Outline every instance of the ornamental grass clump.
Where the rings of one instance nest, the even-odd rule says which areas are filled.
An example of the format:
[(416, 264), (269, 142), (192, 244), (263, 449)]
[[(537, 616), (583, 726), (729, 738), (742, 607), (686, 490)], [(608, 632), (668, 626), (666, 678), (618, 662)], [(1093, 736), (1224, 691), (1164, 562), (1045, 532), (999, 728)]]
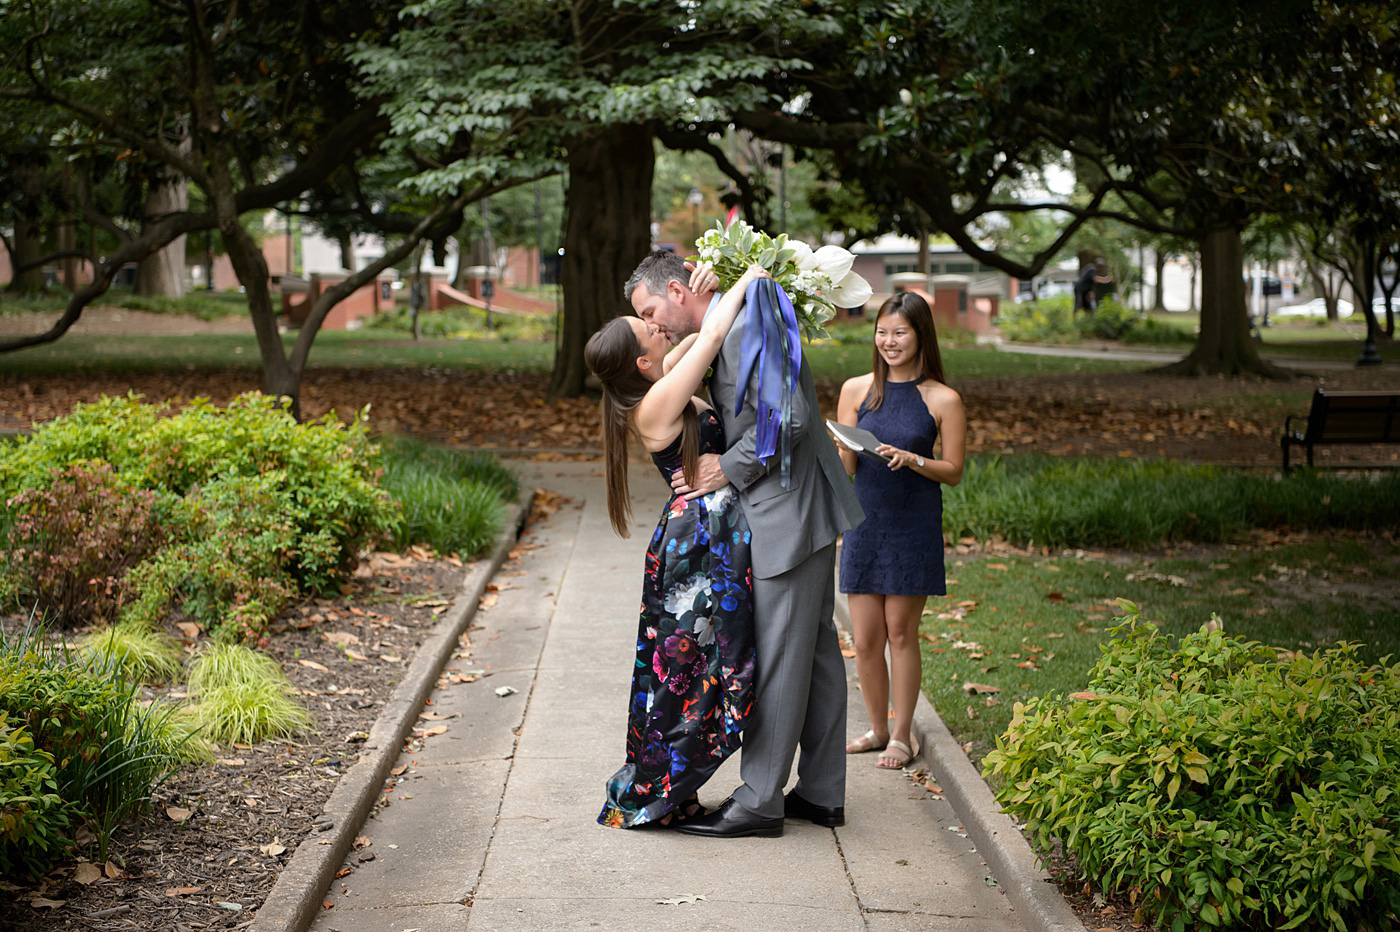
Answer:
[(95, 667), (105, 669), (118, 669), (129, 681), (141, 683), (167, 683), (175, 681), (182, 672), (182, 654), (179, 642), (169, 635), (134, 622), (125, 621), (90, 632), (79, 642), (78, 655)]
[(19, 868), (39, 875), (76, 845), (77, 829), (85, 825), (93, 834), (97, 860), (106, 859), (109, 838), (123, 819), (144, 809), (153, 791), (182, 761), (207, 758), (207, 747), (195, 738), (174, 703), (144, 701), (137, 684), (123, 676), (119, 666), (95, 666), (46, 639), (41, 632), (31, 631), (18, 638), (0, 637), (0, 873)]
[(985, 775), (1000, 783), (996, 796), (1046, 850), (1057, 839), (1073, 854), (1083, 875), (1106, 890), (1126, 895), (1145, 917), (1171, 929), (1382, 929), (1395, 927), (1400, 905), (1400, 666), (1363, 666), (1350, 643), (1312, 654), (1282, 652), (1223, 634), (1215, 623), (1175, 642), (1141, 619), (1132, 603), (1120, 602), (1126, 613), (1082, 692), (1046, 696), (1016, 707), (1012, 722), (984, 763)]
[(242, 743), (249, 744), (268, 738), (288, 737), (306, 731), (312, 725), (309, 713), (293, 696), (294, 688), (275, 660), (250, 648), (230, 643), (209, 643), (200, 649), (191, 665), (188, 680), (188, 690), (194, 702), (190, 709), (191, 716), (210, 740), (222, 744)]
[(503, 499), (515, 499), (519, 492), (517, 479), (497, 460), (488, 456), (472, 456), (410, 440), (398, 439), (385, 446), (382, 483), (402, 508), (387, 534), (390, 544), (399, 548), (421, 543), (440, 553), (457, 553), (469, 558), (486, 550), (499, 533), (504, 521)]

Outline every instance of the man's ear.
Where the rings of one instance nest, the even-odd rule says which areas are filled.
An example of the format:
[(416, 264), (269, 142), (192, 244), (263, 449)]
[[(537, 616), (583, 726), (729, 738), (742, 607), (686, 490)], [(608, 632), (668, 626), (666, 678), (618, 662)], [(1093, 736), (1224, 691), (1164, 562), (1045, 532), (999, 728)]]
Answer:
[(691, 294), (688, 288), (681, 283), (675, 280), (670, 280), (667, 284), (667, 297), (674, 303), (683, 303), (687, 296)]

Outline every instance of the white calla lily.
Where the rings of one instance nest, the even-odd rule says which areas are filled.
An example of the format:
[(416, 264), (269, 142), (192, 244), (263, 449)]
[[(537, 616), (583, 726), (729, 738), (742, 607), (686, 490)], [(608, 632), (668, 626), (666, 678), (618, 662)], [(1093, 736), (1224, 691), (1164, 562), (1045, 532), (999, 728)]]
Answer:
[(807, 244), (801, 241), (789, 239), (784, 247), (791, 250), (796, 254), (793, 261), (797, 268), (802, 271), (813, 271), (816, 267), (816, 262), (813, 251)]
[(850, 272), (836, 284), (830, 292), (826, 295), (834, 306), (845, 308), (854, 308), (863, 307), (873, 295), (873, 289), (863, 277), (856, 273)]
[(813, 257), (817, 270), (823, 273), (833, 282), (840, 282), (850, 273), (854, 259), (853, 254), (844, 248), (833, 245), (825, 245), (816, 250)]

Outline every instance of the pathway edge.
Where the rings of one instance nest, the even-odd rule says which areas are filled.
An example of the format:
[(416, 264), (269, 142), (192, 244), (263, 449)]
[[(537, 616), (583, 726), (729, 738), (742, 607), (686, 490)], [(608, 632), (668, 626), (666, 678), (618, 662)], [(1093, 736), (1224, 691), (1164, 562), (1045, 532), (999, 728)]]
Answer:
[(961, 819), (965, 831), (1012, 903), (1028, 932), (1085, 932), (1085, 927), (1042, 866), (1027, 840), (1008, 815), (1001, 810), (989, 788), (925, 695), (920, 692), (914, 715), (913, 730), (921, 739), (920, 757), (927, 766), (934, 770), (945, 797)]
[(330, 888), (336, 871), (349, 852), (356, 834), (369, 816), (383, 784), (438, 677), (457, 646), (459, 638), (476, 613), (481, 596), (519, 538), (531, 508), (533, 493), (522, 493), (523, 501), (514, 507), (487, 558), (473, 565), (465, 572), (454, 603), (420, 646), (407, 672), (380, 711), (358, 760), (339, 780), (315, 823), (333, 823), (325, 831), (314, 831), (300, 843), (247, 928), (253, 932), (304, 932), (322, 908), (323, 897)]
[[(1023, 834), (997, 804), (991, 791), (921, 689), (917, 702), (912, 727), (920, 746), (916, 759), (935, 770), (944, 796), (962, 821), (964, 830), (1011, 903), (1027, 932), (1087, 932), (1085, 927), (1042, 866)], [(835, 614), (838, 624), (848, 632), (852, 631), (846, 602), (837, 593)]]

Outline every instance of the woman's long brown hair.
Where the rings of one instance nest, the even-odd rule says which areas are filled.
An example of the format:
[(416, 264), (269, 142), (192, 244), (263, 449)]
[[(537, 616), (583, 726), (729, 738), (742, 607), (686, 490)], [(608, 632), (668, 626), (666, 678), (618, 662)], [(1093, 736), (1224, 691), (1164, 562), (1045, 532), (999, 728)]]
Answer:
[[(921, 362), (921, 376), (946, 384), (933, 318), (927, 302), (917, 294), (908, 291), (896, 293), (882, 304), (876, 316), (876, 326), (880, 319), (889, 314), (896, 314), (907, 320), (916, 334)], [(873, 347), (873, 359), (872, 366), (873, 378), (871, 388), (863, 403), (863, 408), (869, 412), (878, 409), (883, 401), (889, 366), (883, 357), (876, 342)]]
[[(611, 321), (591, 337), (585, 347), (584, 355), (587, 366), (599, 379), (603, 388), (601, 411), (608, 512), (612, 526), (621, 537), (630, 537), (631, 504), (628, 483), (628, 441), (635, 431), (632, 414), (653, 383), (642, 375), (635, 362), (643, 352), (626, 317), (618, 317)], [(693, 482), (698, 463), (699, 439), (698, 417), (691, 402), (683, 409), (681, 438), (682, 468), (688, 480)]]

